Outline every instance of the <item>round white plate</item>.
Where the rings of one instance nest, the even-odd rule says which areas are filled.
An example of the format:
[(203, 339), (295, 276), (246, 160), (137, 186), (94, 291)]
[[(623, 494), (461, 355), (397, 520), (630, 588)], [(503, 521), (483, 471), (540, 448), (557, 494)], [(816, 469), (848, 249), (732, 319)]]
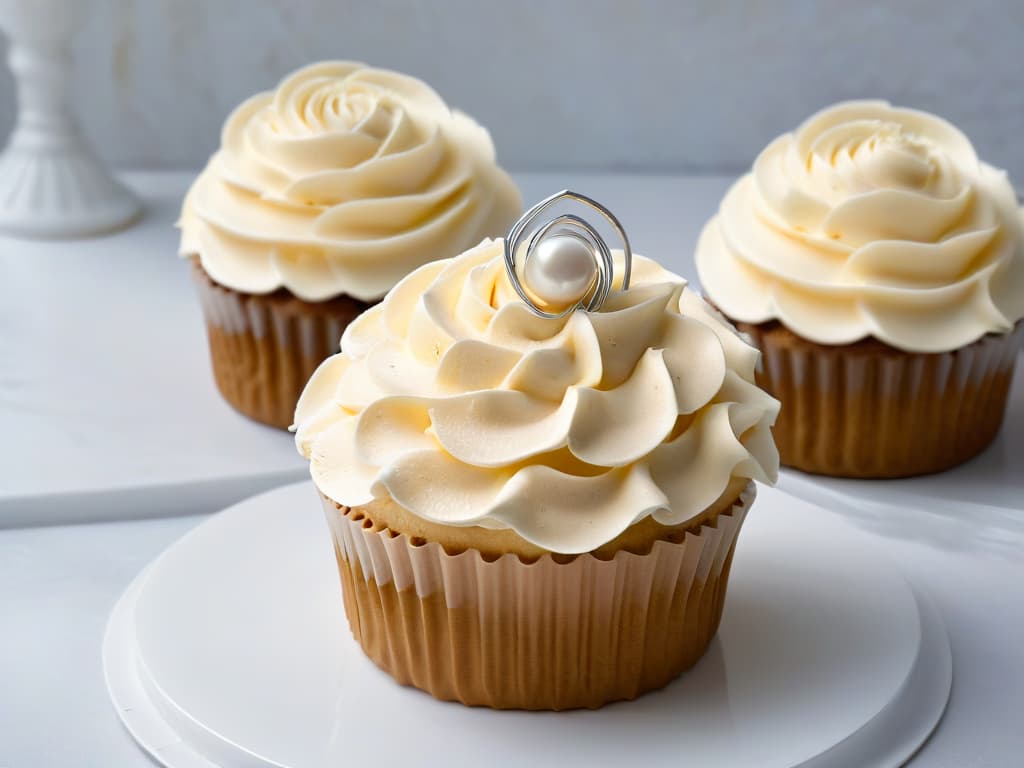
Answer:
[(169, 768), (256, 766), (293, 766), (474, 764), (603, 764), (621, 760), (648, 765), (769, 766), (900, 766), (918, 749), (942, 716), (951, 684), (951, 658), (947, 635), (934, 609), (873, 548), (872, 540), (818, 508), (776, 490), (762, 488), (739, 540), (721, 632), (699, 664), (663, 691), (598, 710), (557, 713), (500, 712), (439, 702), (416, 690), (397, 685), (363, 656), (346, 627), (331, 544), (314, 491), (308, 484), (296, 484), (254, 497), (208, 520), (171, 547), (135, 581), (115, 608), (104, 643), (104, 661), (109, 692), (125, 725), (143, 747)]

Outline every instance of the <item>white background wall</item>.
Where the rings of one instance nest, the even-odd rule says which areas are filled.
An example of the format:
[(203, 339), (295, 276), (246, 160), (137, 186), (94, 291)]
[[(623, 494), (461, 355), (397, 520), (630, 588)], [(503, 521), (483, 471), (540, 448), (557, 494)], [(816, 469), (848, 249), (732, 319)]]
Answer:
[[(1024, 179), (1024, 5), (1020, 0), (906, 0), (882, 4), (839, 0), (815, 2), (677, 2), (670, 0), (311, 0), (93, 0), (93, 12), (76, 45), (77, 67), (73, 82), (86, 128), (106, 157), (117, 166), (197, 167), (216, 146), (220, 124), (230, 108), (250, 93), (268, 88), (294, 67), (325, 57), (353, 58), (415, 74), (430, 82), (451, 104), (467, 110), (492, 130), (502, 162), (513, 169), (602, 168), (662, 171), (743, 169), (767, 141), (828, 102), (854, 96), (878, 96), (943, 114), (964, 128), (984, 158)], [(12, 122), (13, 92), (9, 72), (0, 73), (0, 136)]]

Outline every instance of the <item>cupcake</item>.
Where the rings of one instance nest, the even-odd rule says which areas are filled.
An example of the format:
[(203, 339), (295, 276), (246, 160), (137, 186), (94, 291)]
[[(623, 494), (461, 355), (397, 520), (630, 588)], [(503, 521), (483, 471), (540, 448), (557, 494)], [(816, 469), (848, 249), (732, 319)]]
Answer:
[[(299, 401), (295, 418), (299, 451), (309, 459), (332, 533), (348, 623), (367, 656), (396, 679), (442, 699), (495, 708), (544, 709), (593, 708), (661, 687), (699, 660), (717, 630), (738, 532), (754, 498), (754, 480), (773, 482), (778, 460), (770, 431), (779, 404), (753, 383), (758, 353), (677, 277), (647, 259), (634, 256), (629, 290), (622, 290), (624, 253), (614, 254), (614, 290), (602, 306), (549, 318), (536, 315), (510, 283), (500, 239), (416, 270), (347, 328), (340, 352), (319, 366)], [(538, 272), (563, 289), (580, 283), (566, 276), (549, 248)]]
[(752, 171), (731, 188), (697, 242), (696, 263), (706, 297), (756, 343), (764, 355), (757, 381), (783, 403), (775, 434), (783, 464), (809, 472), (844, 477), (901, 477), (936, 472), (964, 462), (988, 446), (1000, 428), (1021, 337), (1024, 312), (1024, 262), (1021, 221), (1015, 195), (1005, 173), (979, 161), (967, 137), (939, 117), (877, 101), (853, 101), (832, 106), (771, 143), (755, 161)]
[(404, 276), (428, 261), (451, 257), (491, 236), (503, 233), (520, 212), (521, 200), (509, 176), (497, 166), (489, 133), (466, 115), (450, 109), (432, 89), (414, 78), (349, 62), (323, 62), (300, 69), (282, 81), (274, 92), (261, 93), (245, 101), (228, 117), (222, 132), (221, 147), (187, 192), (180, 219), (182, 256), (188, 257), (205, 317), (215, 382), (225, 399), (240, 412), (258, 421), (283, 428), (289, 426), (301, 388), (320, 362), (337, 350), (336, 343), (349, 322), (377, 301)]

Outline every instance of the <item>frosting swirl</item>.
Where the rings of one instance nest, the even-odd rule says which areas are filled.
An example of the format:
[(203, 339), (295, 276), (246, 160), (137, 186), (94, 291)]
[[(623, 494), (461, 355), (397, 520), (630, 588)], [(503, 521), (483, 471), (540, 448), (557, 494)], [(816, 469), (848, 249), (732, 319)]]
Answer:
[(776, 319), (802, 337), (822, 344), (844, 344), (871, 337), (910, 352), (945, 352), (970, 343), (987, 333), (1006, 333), (1024, 314), (1024, 241), (1015, 194), (1004, 172), (979, 161), (968, 139), (952, 125), (936, 116), (875, 101), (855, 101), (838, 104), (812, 116), (793, 133), (776, 138), (758, 157), (751, 172), (733, 185), (699, 239), (695, 261), (705, 293), (732, 319), (756, 324)]
[[(774, 481), (779, 461), (770, 432), (779, 404), (753, 383), (758, 353), (676, 276), (643, 257), (634, 257), (631, 289), (613, 294), (598, 313), (578, 311), (557, 320), (538, 317), (517, 297), (504, 269), (501, 241), (488, 241), (458, 257), (420, 267), (346, 329), (341, 353), (326, 360), (310, 379), (296, 409), (297, 446), (311, 462), (312, 477), (323, 494), (352, 508), (387, 496), (412, 513), (439, 524), (511, 528), (526, 540), (553, 552), (575, 554), (596, 549), (648, 514), (664, 525), (683, 525), (717, 501), (733, 477)], [(621, 252), (615, 281), (621, 283)]]
[(306, 301), (322, 301), (343, 293), (362, 300), (376, 300), (405, 275), (427, 261), (452, 256), (490, 236), (505, 232), (520, 211), (521, 199), (509, 176), (496, 165), (494, 149), (487, 131), (464, 114), (452, 110), (424, 83), (408, 76), (348, 62), (323, 62), (300, 69), (282, 81), (275, 91), (257, 94), (236, 108), (224, 124), (221, 146), (186, 195), (180, 222), (182, 255), (198, 255), (205, 270), (218, 282), (236, 290), (258, 294), (285, 288)]

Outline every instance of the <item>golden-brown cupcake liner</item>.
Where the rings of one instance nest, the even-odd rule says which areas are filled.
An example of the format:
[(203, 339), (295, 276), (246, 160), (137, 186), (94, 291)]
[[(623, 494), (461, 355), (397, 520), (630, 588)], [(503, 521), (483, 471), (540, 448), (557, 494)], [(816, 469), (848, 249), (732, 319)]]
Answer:
[(528, 563), (509, 553), (490, 561), (473, 549), (449, 555), (439, 543), (416, 540), (377, 526), (362, 513), (323, 499), (342, 580), (345, 608), (353, 634), (368, 656), (400, 683), (420, 688), (440, 699), (504, 709), (556, 710), (599, 706), (662, 687), (702, 657), (721, 619), (731, 561), (740, 527), (755, 494), (751, 483), (729, 511), (673, 540), (657, 540), (645, 555), (620, 550), (609, 560), (587, 554), (567, 558), (547, 555)]
[(197, 259), (192, 259), (192, 273), (204, 314), (215, 381), (222, 395), (234, 408), (254, 420), (285, 429), (292, 423), (296, 403), (307, 381), (320, 362), (338, 351), (342, 333), (348, 324), (370, 305), (344, 296), (320, 303), (305, 302), (282, 290), (268, 295), (257, 295), (238, 292), (218, 284), (205, 272)]
[(773, 431), (783, 465), (818, 474), (860, 478), (894, 478), (939, 472), (968, 460), (988, 446), (999, 431), (1024, 328), (1020, 322), (1009, 334), (990, 334), (965, 347), (943, 354), (906, 353), (873, 340), (842, 346), (825, 346), (804, 340), (777, 324), (736, 324), (763, 353), (757, 383), (782, 402), (781, 411)]

